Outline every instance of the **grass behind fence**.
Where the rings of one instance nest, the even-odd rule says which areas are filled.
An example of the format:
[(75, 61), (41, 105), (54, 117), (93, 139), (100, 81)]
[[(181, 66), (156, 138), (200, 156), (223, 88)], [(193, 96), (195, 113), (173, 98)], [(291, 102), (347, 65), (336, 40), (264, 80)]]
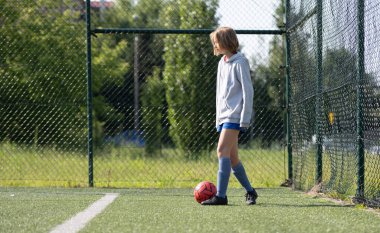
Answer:
[[(202, 180), (209, 180), (216, 183), (216, 178), (218, 162), (215, 153), (211, 152), (202, 159), (194, 160), (185, 159), (177, 149), (163, 149), (159, 157), (150, 157), (144, 156), (143, 148), (134, 148), (120, 147), (96, 152), (94, 156), (94, 183), (96, 187), (114, 187), (118, 188), (125, 187), (154, 187), (158, 188), (163, 187), (171, 188), (188, 187), (193, 187)], [(85, 153), (65, 152), (49, 149), (20, 148), (10, 144), (2, 144), (0, 152), (0, 186), (50, 186), (73, 187), (88, 187), (88, 159)], [(240, 149), (240, 156), (245, 165), (249, 177), (255, 187), (278, 187), (286, 177), (284, 151), (280, 149)], [(240, 187), (235, 178), (231, 177), (230, 187)]]

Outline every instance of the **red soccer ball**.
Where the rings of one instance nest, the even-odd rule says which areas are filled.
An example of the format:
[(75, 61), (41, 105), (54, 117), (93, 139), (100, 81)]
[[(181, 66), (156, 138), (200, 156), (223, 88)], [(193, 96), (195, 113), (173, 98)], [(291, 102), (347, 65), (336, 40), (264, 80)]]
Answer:
[(201, 202), (209, 199), (215, 195), (216, 195), (216, 189), (215, 185), (211, 182), (207, 181), (202, 181), (195, 187), (194, 192), (194, 198), (198, 203), (202, 203)]

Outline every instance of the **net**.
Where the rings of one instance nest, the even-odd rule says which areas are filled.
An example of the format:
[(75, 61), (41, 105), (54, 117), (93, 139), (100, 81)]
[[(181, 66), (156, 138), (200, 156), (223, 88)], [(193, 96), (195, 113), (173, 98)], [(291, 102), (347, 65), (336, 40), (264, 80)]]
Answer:
[(379, 30), (376, 24), (379, 18), (379, 10), (380, 4), (370, 1), (289, 1), (288, 20), (291, 62), (290, 66), (291, 92), (291, 123), (293, 152), (294, 186), (299, 189), (308, 190), (321, 180), (322, 191), (343, 196), (355, 196), (370, 205), (379, 206), (380, 189), (379, 170), (380, 164), (378, 147), (379, 143), (379, 71), (378, 42)]

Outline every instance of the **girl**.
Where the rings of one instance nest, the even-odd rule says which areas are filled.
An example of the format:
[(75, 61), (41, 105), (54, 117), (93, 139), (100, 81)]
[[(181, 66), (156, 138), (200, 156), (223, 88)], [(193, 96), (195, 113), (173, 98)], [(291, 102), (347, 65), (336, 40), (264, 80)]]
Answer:
[(219, 161), (219, 168), (217, 176), (217, 195), (201, 203), (203, 205), (228, 205), (226, 193), (231, 170), (241, 184), (246, 190), (246, 204), (251, 205), (256, 204), (256, 200), (258, 196), (255, 190), (251, 185), (248, 179), (243, 165), (239, 159), (238, 154), (238, 136), (240, 131), (246, 130), (250, 123), (252, 115), (253, 103), (253, 91), (248, 60), (242, 54), (238, 52), (239, 44), (236, 33), (232, 28), (226, 27), (220, 27), (210, 34), (210, 38), (214, 49), (214, 56), (223, 55), (218, 65), (217, 80), (216, 105), (216, 127), (220, 135), (217, 148), (217, 153)]

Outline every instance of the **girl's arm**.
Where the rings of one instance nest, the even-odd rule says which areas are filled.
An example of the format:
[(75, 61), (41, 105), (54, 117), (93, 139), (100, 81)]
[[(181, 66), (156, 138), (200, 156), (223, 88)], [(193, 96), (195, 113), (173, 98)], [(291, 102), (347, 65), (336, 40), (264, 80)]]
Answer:
[(253, 98), (254, 92), (252, 83), (251, 78), (249, 64), (246, 58), (244, 63), (240, 63), (238, 64), (237, 69), (238, 74), (237, 75), (240, 79), (241, 84), (242, 88), (243, 103), (242, 110), (240, 120), (240, 127), (245, 127), (243, 128), (249, 127), (251, 121), (253, 109)]

